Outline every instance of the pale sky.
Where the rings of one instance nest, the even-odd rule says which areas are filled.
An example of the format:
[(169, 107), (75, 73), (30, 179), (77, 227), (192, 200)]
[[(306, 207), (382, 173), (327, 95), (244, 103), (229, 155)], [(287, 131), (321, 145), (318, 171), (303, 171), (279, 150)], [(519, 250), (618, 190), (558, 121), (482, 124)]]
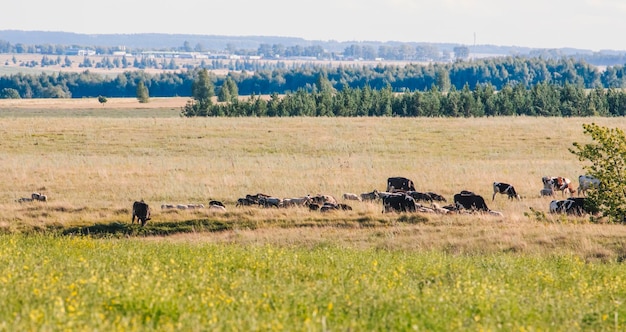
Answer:
[(124, 33), (157, 33), (243, 36), (247, 35), (297, 37), (309, 40), (431, 42), (435, 43), (484, 44), (541, 48), (556, 48), (571, 47), (598, 51), (603, 49), (626, 50), (626, 39), (622, 33), (626, 31), (626, 0), (389, 0), (385, 1), (367, 0), (224, 0), (220, 1), (184, 0), (167, 1), (123, 0), (90, 1), (78, 0), (17, 0), (3, 2), (0, 9), (0, 30), (32, 30), (55, 31), (95, 34)]

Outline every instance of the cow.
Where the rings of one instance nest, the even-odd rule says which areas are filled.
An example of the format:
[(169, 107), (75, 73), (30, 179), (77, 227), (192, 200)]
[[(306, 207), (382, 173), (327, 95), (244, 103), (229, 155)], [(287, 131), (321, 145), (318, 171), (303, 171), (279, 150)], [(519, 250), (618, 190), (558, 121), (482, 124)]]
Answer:
[(487, 212), (491, 211), (487, 206), (482, 196), (476, 194), (470, 191), (465, 191), (465, 190), (458, 193), (453, 196), (455, 205), (460, 209), (473, 210)]
[(259, 205), (263, 207), (277, 207), (277, 208), (282, 206), (282, 199), (275, 197), (261, 197), (259, 200)]
[(311, 202), (314, 203), (321, 205), (322, 205), (326, 203), (335, 204), (337, 204), (337, 201), (334, 196), (330, 195), (317, 194), (319, 195), (311, 197)]
[(299, 207), (306, 206), (310, 203), (312, 202), (312, 197), (309, 195), (305, 196), (285, 199), (283, 201), (283, 205), (286, 206), (295, 206)]
[(226, 210), (226, 208), (224, 206), (220, 205), (209, 205), (208, 209), (212, 211), (223, 212), (227, 211)]
[(415, 191), (407, 191), (406, 194), (414, 198), (416, 202), (420, 201), (431, 202), (433, 201), (433, 199), (429, 194), (421, 192)]
[(237, 200), (236, 207), (241, 206), (247, 206), (259, 204), (252, 199), (246, 197), (244, 198), (240, 198)]
[(586, 213), (593, 212), (587, 205), (586, 198), (578, 197), (571, 197), (564, 200), (553, 200), (550, 202), (549, 209), (550, 213), (564, 213), (569, 214), (576, 215), (580, 216)]
[(254, 195), (247, 194), (245, 198), (250, 201), (254, 203), (252, 204), (259, 204), (259, 200), (263, 198), (267, 198), (271, 196), (262, 193), (258, 193)]
[(359, 195), (352, 193), (344, 193), (343, 195), (343, 199), (348, 200), (352, 200), (361, 201), (362, 199)]
[(326, 203), (319, 208), (320, 212), (327, 212), (333, 210), (341, 210), (348, 211), (352, 210), (352, 207), (346, 204), (340, 203), (338, 204)]
[(414, 198), (408, 195), (404, 194), (395, 194), (384, 197), (382, 200), (383, 204), (383, 213), (390, 212), (416, 212), (417, 208)]
[(138, 221), (138, 223), (141, 222), (141, 226), (144, 226), (148, 220), (151, 220), (150, 215), (150, 209), (148, 205), (142, 200), (140, 201), (135, 201), (133, 204), (132, 215), (132, 219), (131, 224), (134, 224), (135, 220), (136, 217)]
[(39, 193), (33, 192), (31, 195), (32, 200), (41, 201), (47, 201), (47, 196)]
[(580, 196), (581, 194), (586, 197), (586, 191), (590, 189), (598, 189), (600, 184), (600, 180), (592, 176), (586, 175), (580, 175), (579, 178), (579, 186), (577, 190), (577, 195)]
[(215, 205), (225, 207), (225, 205), (220, 201), (215, 200), (211, 200), (209, 203), (209, 206), (211, 206)]
[(553, 179), (556, 179), (556, 177), (551, 177), (546, 176), (542, 177), (543, 188), (540, 192), (541, 197), (545, 196), (549, 196), (554, 197), (555, 193), (553, 185)]
[(447, 202), (447, 200), (442, 195), (432, 192), (427, 192), (427, 194), (433, 199), (431, 200), (442, 202)]
[(373, 201), (378, 199), (379, 198), (379, 194), (378, 190), (374, 189), (372, 192), (368, 192), (362, 193), (360, 195), (362, 201)]
[(513, 186), (509, 184), (500, 182), (494, 182), (493, 185), (493, 191), (492, 201), (494, 201), (497, 194), (505, 194), (507, 195), (509, 199), (521, 199), (519, 194), (518, 194)]
[(391, 177), (387, 179), (387, 187), (386, 191), (388, 192), (403, 191), (416, 191), (413, 181), (407, 178), (401, 177)]
[(566, 191), (572, 196), (575, 191), (570, 179), (563, 177), (552, 177), (550, 181), (554, 189), (554, 190), (558, 190), (562, 192), (562, 196), (564, 196)]

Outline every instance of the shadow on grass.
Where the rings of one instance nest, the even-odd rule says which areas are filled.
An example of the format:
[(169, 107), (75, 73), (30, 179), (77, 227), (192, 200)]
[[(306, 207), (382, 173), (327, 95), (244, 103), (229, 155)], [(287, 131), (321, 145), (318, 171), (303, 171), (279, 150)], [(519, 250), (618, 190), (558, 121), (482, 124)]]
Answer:
[(82, 226), (67, 228), (60, 232), (64, 235), (84, 235), (96, 237), (111, 237), (134, 236), (164, 236), (182, 233), (205, 232), (219, 232), (233, 229), (233, 227), (254, 229), (257, 226), (253, 223), (237, 222), (228, 222), (204, 219), (191, 220), (171, 222), (148, 223), (143, 227), (137, 224), (132, 224), (116, 222), (105, 224), (97, 224), (90, 226)]

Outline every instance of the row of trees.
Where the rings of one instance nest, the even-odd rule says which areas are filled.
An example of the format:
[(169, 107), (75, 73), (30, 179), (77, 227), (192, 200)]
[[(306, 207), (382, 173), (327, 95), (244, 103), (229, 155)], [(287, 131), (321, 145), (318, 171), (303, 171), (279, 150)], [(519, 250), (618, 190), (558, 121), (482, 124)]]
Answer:
[(281, 97), (277, 94), (271, 94), (269, 101), (253, 95), (245, 101), (239, 101), (234, 99), (230, 102), (213, 104), (205, 99), (203, 103), (194, 97), (193, 107), (184, 107), (181, 111), (183, 116), (277, 116), (391, 116), (414, 117), (422, 116), (433, 117), (472, 117), (517, 115), (542, 116), (626, 116), (626, 93), (620, 89), (607, 89), (597, 88), (587, 91), (579, 86), (568, 84), (562, 86), (546, 83), (540, 83), (527, 89), (521, 85), (506, 85), (499, 92), (490, 84), (480, 85), (471, 90), (467, 84), (460, 91), (453, 87), (446, 94), (435, 86), (428, 91), (416, 92), (394, 93), (390, 87), (374, 90), (367, 86), (363, 88), (346, 88), (340, 91), (334, 90), (326, 77), (320, 75), (313, 92), (308, 92), (302, 89)]
[[(452, 89), (461, 90), (467, 85), (472, 90), (479, 86), (489, 85), (498, 90), (519, 85), (527, 89), (542, 83), (564, 86), (568, 84), (587, 89), (598, 88), (626, 88), (626, 70), (624, 66), (607, 67), (602, 73), (591, 65), (568, 58), (557, 60), (511, 58), (489, 59), (478, 61), (423, 65), (412, 64), (401, 66), (386, 65), (368, 66), (310, 66), (249, 72), (231, 72), (227, 77), (218, 77), (209, 73), (209, 78), (214, 86), (222, 86), (228, 78), (236, 85), (239, 95), (268, 95), (273, 93), (282, 94), (303, 90), (307, 92), (313, 92), (318, 75), (325, 76), (333, 88), (338, 90), (370, 88), (374, 90), (390, 89), (394, 92), (426, 91), (435, 86), (443, 93)], [(102, 95), (110, 97), (134, 97), (138, 81), (143, 81), (153, 97), (188, 96), (199, 69), (174, 72), (167, 72), (151, 75), (141, 71), (129, 71), (113, 77), (86, 72), (78, 73), (63, 73), (28, 75), (21, 73), (0, 77), (0, 89), (14, 89), (21, 98), (66, 97), (82, 98)]]

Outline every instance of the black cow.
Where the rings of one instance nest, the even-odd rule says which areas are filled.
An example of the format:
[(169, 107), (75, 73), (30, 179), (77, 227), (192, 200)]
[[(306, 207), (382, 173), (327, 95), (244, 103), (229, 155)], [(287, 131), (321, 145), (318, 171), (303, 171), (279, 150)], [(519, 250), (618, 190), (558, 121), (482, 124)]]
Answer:
[(132, 218), (131, 224), (135, 223), (135, 218), (137, 218), (138, 222), (141, 222), (141, 226), (144, 226), (149, 219), (150, 221), (150, 209), (148, 205), (143, 200), (141, 201), (136, 201), (133, 203)]
[(427, 192), (427, 193), (434, 201), (447, 202), (447, 200), (442, 195), (432, 192)]
[(415, 201), (420, 201), (431, 202), (432, 204), (433, 198), (427, 193), (419, 192), (415, 191), (408, 191), (407, 194), (415, 199)]
[(515, 198), (519, 200), (521, 196), (517, 194), (515, 188), (511, 185), (506, 183), (498, 182), (494, 182), (493, 185), (493, 190), (494, 192), (492, 197), (492, 201), (496, 200), (495, 199), (496, 194), (507, 194), (509, 199), (513, 199)]
[(415, 187), (413, 181), (407, 178), (401, 177), (390, 177), (387, 181), (387, 187), (386, 191), (388, 192), (401, 191), (415, 191)]
[(481, 196), (469, 191), (462, 191), (459, 193), (454, 195), (454, 202), (456, 206), (460, 209), (461, 208), (469, 210), (475, 210), (487, 212), (491, 211), (487, 206), (482, 196)]
[(387, 196), (382, 198), (383, 204), (383, 213), (388, 212), (415, 212), (417, 208), (414, 198), (408, 195), (402, 194), (397, 194)]

